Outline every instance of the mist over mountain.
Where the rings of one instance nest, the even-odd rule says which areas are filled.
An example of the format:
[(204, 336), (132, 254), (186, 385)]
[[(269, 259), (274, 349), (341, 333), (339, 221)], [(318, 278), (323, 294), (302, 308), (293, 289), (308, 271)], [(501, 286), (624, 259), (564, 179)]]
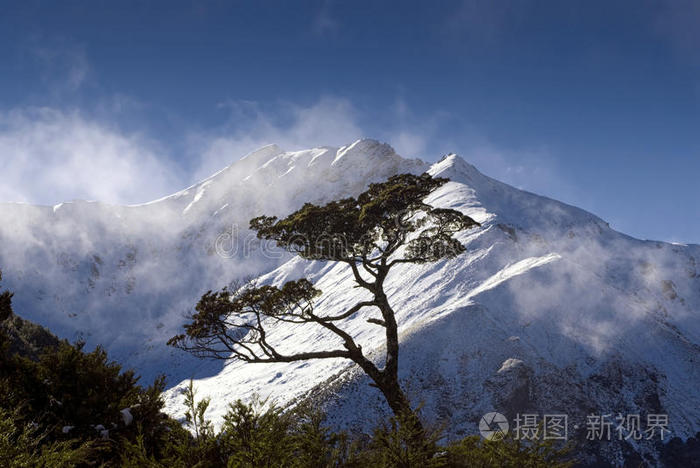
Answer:
[[(322, 360), (284, 364), (247, 364), (198, 361), (164, 343), (179, 331), (201, 294), (247, 278), (274, 285), (306, 276), (323, 292), (316, 306), (323, 312), (341, 311), (359, 300), (350, 271), (345, 266), (297, 258), (257, 239), (248, 229), (248, 220), (261, 214), (284, 216), (307, 202), (320, 203), (360, 193), (368, 184), (398, 173), (428, 173), (452, 180), (425, 199), (433, 206), (460, 210), (482, 225), (457, 236), (468, 251), (456, 258), (425, 265), (401, 265), (393, 269), (385, 285), (402, 332), (400, 374), (413, 401), (422, 404), (427, 419), (448, 424), (452, 435), (475, 433), (480, 416), (495, 409), (511, 417), (518, 413), (566, 413), (578, 426), (576, 436), (585, 437), (587, 413), (668, 414), (671, 435), (685, 439), (700, 431), (700, 246), (638, 240), (612, 230), (605, 221), (581, 209), (517, 189), (487, 177), (457, 155), (448, 155), (435, 164), (399, 157), (390, 146), (371, 140), (361, 140), (340, 148), (323, 147), (289, 153), (272, 144), (251, 153), (207, 179), (180, 192), (146, 204), (126, 206), (80, 201), (44, 206), (10, 203), (0, 204), (0, 262), (6, 287), (15, 292), (15, 311), (67, 339), (85, 339), (90, 347), (101, 343), (119, 361), (136, 369), (147, 381), (164, 372), (172, 388), (167, 392), (166, 409), (178, 417), (183, 412), (181, 390), (191, 376), (203, 395), (212, 396), (211, 417), (222, 418), (229, 401), (258, 394), (286, 403), (309, 397), (323, 405), (333, 424), (362, 428), (376, 413), (387, 412), (381, 396), (355, 367), (342, 360)], [(335, 338), (312, 327), (287, 324), (272, 327), (270, 337), (283, 350), (326, 344)], [(342, 324), (366, 350), (378, 350), (382, 332), (360, 312)], [(605, 460), (621, 460), (627, 451), (654, 453), (654, 442), (629, 440), (601, 448)]]

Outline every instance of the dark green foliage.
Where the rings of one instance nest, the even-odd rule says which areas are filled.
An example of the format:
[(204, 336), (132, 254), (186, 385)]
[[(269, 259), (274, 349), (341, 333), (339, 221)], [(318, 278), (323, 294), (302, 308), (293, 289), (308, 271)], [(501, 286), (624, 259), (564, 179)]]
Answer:
[[(83, 350), (84, 344), (72, 345), (65, 341), (61, 341), (41, 327), (10, 314), (0, 328), (0, 411), (2, 427), (2, 446), (0, 450), (0, 459), (13, 459), (14, 466), (71, 466), (85, 463), (115, 465), (124, 444), (141, 440), (149, 456), (162, 457), (168, 440), (172, 439), (173, 427), (180, 427), (161, 412), (163, 404), (160, 395), (164, 387), (164, 379), (160, 378), (146, 389), (138, 385), (138, 379), (132, 371), (122, 371), (121, 366), (109, 360), (105, 351), (100, 348), (88, 353)], [(180, 428), (180, 435), (185, 439), (190, 436)], [(127, 410), (132, 418), (129, 422), (123, 410)]]
[(0, 332), (3, 333), (8, 343), (10, 354), (26, 357), (32, 360), (37, 361), (42, 353), (47, 350), (57, 350), (61, 340), (44, 328), (32, 322), (23, 319), (17, 315), (13, 314), (0, 323)]
[(575, 464), (569, 458), (569, 451), (567, 447), (562, 448), (555, 445), (554, 441), (550, 440), (521, 441), (507, 437), (499, 441), (487, 441), (478, 436), (470, 436), (448, 445), (446, 449), (445, 459), (447, 466), (457, 468), (494, 468), (498, 467), (507, 468), (568, 468)]
[(321, 259), (335, 261), (367, 261), (379, 251), (387, 257), (395, 252), (400, 246), (405, 245), (408, 235), (419, 231), (419, 237), (407, 243), (407, 254), (401, 261), (416, 263), (432, 261), (457, 255), (464, 251), (464, 247), (451, 236), (455, 233), (479, 225), (473, 219), (455, 210), (433, 208), (422, 200), (433, 191), (446, 183), (448, 179), (431, 177), (427, 174), (420, 175), (402, 174), (389, 178), (386, 182), (371, 184), (368, 189), (356, 198), (348, 198), (332, 202), (322, 206), (307, 203), (299, 210), (280, 220), (276, 217), (261, 216), (251, 220), (250, 225), (260, 238), (273, 240), (279, 245), (307, 259)]
[(361, 451), (357, 455), (362, 461), (363, 466), (392, 467), (400, 468), (421, 467), (429, 468), (446, 466), (444, 460), (437, 453), (438, 442), (441, 437), (439, 431), (428, 431), (421, 425), (415, 423), (414, 416), (409, 414), (390, 418), (390, 420), (376, 428), (369, 444)]
[(216, 437), (213, 425), (206, 417), (206, 412), (210, 403), (210, 398), (205, 398), (197, 400), (193, 381), (191, 379), (185, 395), (185, 404), (186, 408), (185, 417), (185, 423), (189, 428), (194, 437), (192, 441), (187, 444), (188, 448), (187, 452), (178, 449), (178, 454), (183, 461), (187, 461), (192, 466), (214, 466), (219, 465), (225, 460), (220, 442)]
[(85, 464), (95, 457), (95, 451), (90, 441), (86, 442), (75, 440), (57, 441), (45, 443), (47, 436), (38, 426), (21, 422), (23, 420), (21, 411), (17, 410), (12, 412), (4, 408), (0, 408), (0, 466), (11, 468), (20, 468), (45, 467), (49, 468), (68, 467)]
[(273, 406), (263, 411), (265, 401), (256, 401), (248, 405), (239, 400), (230, 405), (230, 409), (226, 416), (220, 437), (224, 452), (228, 455), (228, 465), (234, 467), (249, 467), (290, 466), (294, 458), (295, 440), (292, 432), (295, 418), (293, 413), (285, 413), (279, 408)]
[(697, 465), (700, 458), (700, 432), (697, 432), (694, 437), (689, 437), (684, 443), (680, 438), (675, 437), (670, 440), (666, 444), (662, 446), (660, 451), (662, 464), (666, 466), (695, 466), (694, 463)]
[(84, 353), (82, 343), (75, 346), (62, 342), (56, 351), (43, 354), (37, 363), (24, 358), (14, 357), (7, 364), (17, 372), (1, 376), (13, 385), (13, 392), (2, 397), (16, 403), (25, 402), (29, 411), (41, 418), (42, 423), (51, 426), (73, 426), (76, 432), (95, 433), (94, 426), (101, 425), (108, 429), (117, 428), (121, 431), (128, 431), (124, 425), (120, 411), (126, 408), (142, 422), (144, 418), (153, 418), (163, 405), (157, 399), (164, 386), (163, 379), (158, 379), (151, 387), (144, 389), (137, 385), (138, 379), (132, 371), (121, 372), (121, 365), (109, 361), (105, 351), (99, 348), (89, 353)]
[[(136, 384), (138, 379), (131, 371), (122, 372), (119, 365), (108, 360), (105, 352), (99, 348), (89, 353), (83, 352), (82, 345), (74, 346), (63, 341), (56, 350), (43, 353), (38, 362), (3, 352), (0, 374), (0, 408), (22, 407), (21, 418), (16, 423), (36, 425), (42, 431), (41, 444), (50, 444), (72, 440), (80, 442), (93, 441), (95, 461), (113, 459), (119, 451), (122, 440), (135, 440), (137, 434), (142, 436), (156, 454), (161, 440), (165, 435), (165, 416), (160, 412), (162, 405), (160, 394), (164, 387), (164, 379), (158, 379), (151, 387), (143, 388)], [(127, 425), (122, 412), (126, 408), (134, 419)]]
[(239, 400), (231, 405), (218, 439), (228, 466), (239, 468), (272, 467), (291, 467), (295, 468), (312, 467), (320, 468), (346, 466), (351, 452), (347, 436), (342, 433), (335, 433), (323, 425), (323, 415), (305, 406), (299, 406), (286, 411), (266, 400), (255, 397), (251, 403), (246, 404)]
[[(164, 379), (160, 378), (147, 388), (141, 387), (133, 371), (122, 371), (121, 366), (109, 360), (105, 351), (100, 348), (86, 353), (83, 344), (72, 345), (57, 338), (46, 329), (14, 315), (11, 308), (11, 293), (3, 292), (1, 297), (7, 309), (6, 319), (0, 325), (0, 466), (120, 466), (120, 454), (138, 444), (147, 458), (166, 459), (178, 447), (185, 446), (192, 438), (180, 425), (161, 412), (163, 404), (160, 395), (164, 388)], [(128, 410), (131, 420), (124, 414), (122, 410)]]
[(137, 434), (134, 440), (123, 440), (120, 453), (116, 459), (112, 462), (115, 466), (139, 468), (143, 467), (184, 468), (198, 468), (227, 466), (220, 455), (215, 438), (212, 437), (198, 441), (177, 422), (170, 420), (166, 423), (169, 430), (166, 436), (158, 442), (157, 450), (151, 445), (142, 434)]
[[(240, 401), (231, 404), (220, 431), (216, 434), (213, 430), (201, 431), (199, 437), (182, 438), (169, 444), (166, 456), (159, 460), (147, 454), (146, 446), (137, 438), (136, 442), (127, 444), (121, 460), (122, 466), (137, 467), (221, 467), (254, 468), (263, 467), (318, 468), (362, 465), (348, 464), (350, 450), (346, 435), (334, 433), (322, 425), (323, 416), (302, 406), (285, 411), (267, 401), (254, 398), (253, 402), (246, 404)], [(194, 389), (188, 389), (186, 397), (194, 409), (206, 407), (194, 398)], [(202, 426), (211, 427), (202, 411), (199, 419)]]
[(206, 398), (196, 402), (196, 394), (194, 387), (193, 380), (191, 379), (187, 390), (185, 394), (185, 404), (187, 409), (185, 415), (186, 422), (192, 430), (197, 441), (205, 440), (213, 435), (213, 428), (210, 422), (204, 417), (210, 403), (210, 399)]
[[(13, 294), (7, 291), (2, 291), (0, 294), (0, 322), (5, 320), (12, 315), (12, 309), (11, 302)], [(2, 273), (0, 270), (0, 281), (2, 281)]]
[[(248, 404), (238, 401), (231, 405), (219, 434), (210, 433), (202, 443), (209, 447), (207, 454), (199, 450), (197, 460), (204, 461), (199, 466), (224, 466), (240, 468), (274, 467), (305, 468), (362, 468), (366, 467), (395, 468), (529, 467), (534, 468), (545, 467), (564, 468), (572, 466), (566, 449), (557, 448), (552, 441), (519, 442), (509, 438), (496, 442), (485, 441), (476, 435), (442, 446), (438, 445), (439, 431), (427, 434), (423, 428), (392, 418), (378, 427), (371, 436), (357, 435), (351, 436), (342, 432), (334, 432), (323, 425), (323, 415), (305, 406), (284, 410), (267, 401), (255, 398)], [(415, 444), (417, 437), (425, 441), (421, 447)]]
[[(265, 317), (290, 323), (306, 323), (309, 319), (308, 313), (312, 310), (311, 301), (321, 293), (306, 278), (285, 283), (282, 288), (267, 285), (258, 287), (248, 284), (230, 292), (227, 287), (219, 292), (208, 291), (196, 305), (196, 313), (191, 316), (192, 322), (185, 325), (186, 334), (175, 336), (168, 341), (169, 345), (179, 347), (199, 356), (229, 359), (233, 353), (237, 358), (249, 362), (267, 362), (272, 356), (279, 362), (303, 359), (298, 356), (282, 356), (267, 342), (264, 329), (261, 322)], [(325, 353), (306, 353), (305, 358), (324, 357)], [(251, 322), (250, 317), (255, 317), (257, 321)]]
[[(11, 301), (13, 294), (8, 291), (4, 291), (0, 293), (0, 346), (7, 346), (7, 351), (3, 347), (3, 352), (8, 352), (12, 355), (17, 355), (29, 358), (33, 360), (38, 360), (40, 353), (47, 348), (56, 349), (61, 341), (56, 336), (44, 328), (29, 321), (23, 319), (13, 313)], [(2, 273), (0, 270), (0, 281), (2, 278)]]
[(349, 436), (343, 432), (335, 432), (323, 425), (325, 417), (321, 412), (302, 405), (294, 408), (295, 420), (295, 458), (297, 467), (314, 466), (321, 468), (327, 468), (345, 466), (352, 466), (353, 454), (359, 445), (355, 442), (351, 442)]

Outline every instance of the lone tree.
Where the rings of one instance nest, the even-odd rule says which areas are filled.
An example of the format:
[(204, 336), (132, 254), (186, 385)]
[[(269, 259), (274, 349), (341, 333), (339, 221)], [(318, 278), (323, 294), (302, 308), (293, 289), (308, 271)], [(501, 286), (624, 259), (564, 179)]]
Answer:
[[(356, 198), (345, 198), (320, 206), (309, 203), (285, 218), (262, 216), (252, 219), (249, 224), (259, 238), (275, 241), (277, 245), (306, 259), (346, 263), (352, 271), (357, 286), (369, 291), (371, 299), (360, 301), (346, 310), (318, 314), (314, 307), (314, 299), (322, 293), (306, 279), (286, 282), (282, 287), (249, 284), (235, 290), (209, 291), (200, 300), (189, 324), (185, 325), (185, 333), (171, 338), (167, 344), (183, 349), (200, 357), (240, 360), (253, 363), (273, 363), (328, 358), (344, 358), (352, 360), (370, 377), (398, 418), (420, 424), (398, 380), (399, 339), (396, 315), (385, 294), (385, 282), (392, 267), (402, 263), (425, 263), (458, 256), (466, 248), (452, 235), (480, 224), (469, 217), (453, 209), (434, 208), (423, 201), (425, 197), (449, 180), (428, 175), (401, 174), (374, 184)], [(269, 339), (268, 332), (275, 322), (316, 325), (327, 329), (342, 340), (342, 348), (323, 350), (300, 350), (292, 354), (282, 354)], [(384, 329), (386, 352), (382, 368), (369, 359), (350, 334), (343, 330), (342, 323), (364, 308), (374, 308), (379, 313), (366, 321)]]

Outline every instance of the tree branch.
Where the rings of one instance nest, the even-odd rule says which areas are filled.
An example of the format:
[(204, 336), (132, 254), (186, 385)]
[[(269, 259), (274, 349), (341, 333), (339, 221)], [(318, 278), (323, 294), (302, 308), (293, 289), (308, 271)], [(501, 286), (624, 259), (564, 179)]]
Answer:
[(362, 277), (357, 266), (354, 261), (344, 261), (350, 265), (354, 276), (356, 281), (360, 286), (365, 288), (369, 290), (373, 290), (374, 284), (367, 281)]
[(361, 308), (366, 307), (377, 306), (377, 303), (374, 301), (366, 301), (362, 302), (359, 302), (342, 314), (335, 316), (324, 316), (319, 318), (325, 321), (337, 321), (342, 320), (351, 316), (360, 310)]

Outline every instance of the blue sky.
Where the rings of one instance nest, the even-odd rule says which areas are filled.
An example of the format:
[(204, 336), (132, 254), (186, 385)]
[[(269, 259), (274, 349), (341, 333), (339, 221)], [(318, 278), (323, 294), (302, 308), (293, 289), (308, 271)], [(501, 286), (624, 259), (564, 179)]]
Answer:
[(65, 199), (85, 198), (127, 203), (143, 202), (173, 192), (219, 169), (258, 146), (274, 142), (288, 149), (344, 144), (364, 135), (391, 143), (402, 155), (434, 160), (447, 152), (458, 152), (485, 173), (505, 182), (585, 208), (610, 222), (614, 228), (640, 238), (700, 243), (700, 3), (691, 1), (514, 1), (366, 2), (362, 1), (242, 2), (130, 2), (126, 1), (46, 2), (0, 2), (0, 160), (4, 174), (0, 200), (52, 204)]

